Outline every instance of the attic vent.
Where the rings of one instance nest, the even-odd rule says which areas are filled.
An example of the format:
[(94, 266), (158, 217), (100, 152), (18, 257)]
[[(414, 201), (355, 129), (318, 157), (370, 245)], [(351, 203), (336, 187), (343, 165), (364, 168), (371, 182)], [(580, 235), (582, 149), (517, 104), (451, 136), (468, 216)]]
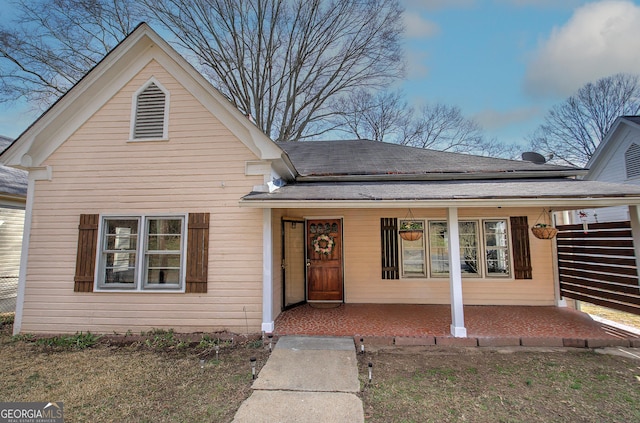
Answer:
[(134, 131), (133, 139), (159, 138), (164, 138), (166, 95), (159, 86), (152, 82), (143, 91), (138, 94), (137, 99)]
[(632, 178), (640, 176), (640, 145), (634, 143), (629, 147), (625, 153), (625, 162), (626, 174), (627, 178)]

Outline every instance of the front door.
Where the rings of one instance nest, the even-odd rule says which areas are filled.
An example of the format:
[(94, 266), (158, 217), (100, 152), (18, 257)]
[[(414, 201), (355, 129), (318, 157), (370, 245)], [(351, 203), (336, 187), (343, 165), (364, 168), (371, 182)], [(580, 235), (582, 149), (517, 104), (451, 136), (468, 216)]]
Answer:
[(307, 301), (330, 301), (343, 302), (343, 275), (342, 252), (342, 231), (340, 219), (307, 220)]

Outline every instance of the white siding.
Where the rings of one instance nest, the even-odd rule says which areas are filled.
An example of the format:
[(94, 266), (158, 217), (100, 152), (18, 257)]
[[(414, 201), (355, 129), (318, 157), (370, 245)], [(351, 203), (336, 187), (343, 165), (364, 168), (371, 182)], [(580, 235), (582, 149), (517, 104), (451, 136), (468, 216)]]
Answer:
[(25, 211), (22, 209), (0, 207), (0, 313), (15, 311), (15, 299), (17, 295), (17, 286), (19, 273), (24, 221)]

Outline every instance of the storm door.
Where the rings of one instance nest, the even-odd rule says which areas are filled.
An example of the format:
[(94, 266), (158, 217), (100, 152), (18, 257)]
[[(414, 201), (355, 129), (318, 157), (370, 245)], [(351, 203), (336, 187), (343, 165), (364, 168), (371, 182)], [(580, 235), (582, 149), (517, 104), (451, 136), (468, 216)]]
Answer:
[(282, 223), (282, 247), (283, 251), (282, 270), (283, 292), (283, 308), (290, 308), (305, 301), (305, 224), (303, 219), (287, 218), (283, 218)]

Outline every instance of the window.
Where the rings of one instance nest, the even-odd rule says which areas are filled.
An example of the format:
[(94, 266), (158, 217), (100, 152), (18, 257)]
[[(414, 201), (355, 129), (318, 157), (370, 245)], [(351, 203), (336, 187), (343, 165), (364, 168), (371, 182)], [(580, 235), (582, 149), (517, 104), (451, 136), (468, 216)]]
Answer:
[(627, 178), (634, 178), (640, 176), (640, 145), (633, 143), (627, 150), (625, 153), (625, 162), (626, 174)]
[(169, 94), (161, 85), (161, 84), (153, 78), (134, 95), (134, 104), (132, 110), (132, 130), (131, 139), (137, 140), (150, 139), (167, 139), (168, 106)]
[(484, 243), (486, 259), (487, 273), (488, 276), (508, 276), (510, 272), (509, 269), (509, 252), (507, 230), (507, 222), (504, 220), (492, 220), (490, 221), (484, 221)]
[(426, 276), (425, 250), (424, 245), (425, 240), (423, 235), (424, 231), (424, 225), (422, 221), (401, 221), (400, 226), (401, 231), (404, 228), (413, 230), (418, 234), (423, 233), (417, 240), (413, 237), (407, 239), (401, 238), (402, 265), (403, 277), (422, 277)]
[[(481, 276), (478, 259), (479, 255), (478, 238), (478, 230), (476, 221), (459, 221), (459, 228), (460, 255), (461, 263), (461, 271), (464, 276), (472, 277), (473, 276)], [(449, 263), (447, 221), (429, 221), (429, 228), (431, 275), (435, 277), (449, 276)]]
[[(509, 237), (509, 227), (506, 219), (487, 219), (485, 220), (471, 220), (459, 221), (459, 234), (461, 267), (462, 277), (506, 277), (511, 275)], [(447, 221), (427, 221), (428, 230), (421, 239), (409, 241), (401, 238), (401, 273), (404, 278), (419, 277), (424, 277), (428, 274), (432, 277), (447, 277), (449, 273), (449, 254)]]
[(102, 230), (98, 284), (99, 289), (134, 290), (182, 290), (184, 284), (185, 216), (137, 216), (135, 217), (104, 217), (102, 221)]

